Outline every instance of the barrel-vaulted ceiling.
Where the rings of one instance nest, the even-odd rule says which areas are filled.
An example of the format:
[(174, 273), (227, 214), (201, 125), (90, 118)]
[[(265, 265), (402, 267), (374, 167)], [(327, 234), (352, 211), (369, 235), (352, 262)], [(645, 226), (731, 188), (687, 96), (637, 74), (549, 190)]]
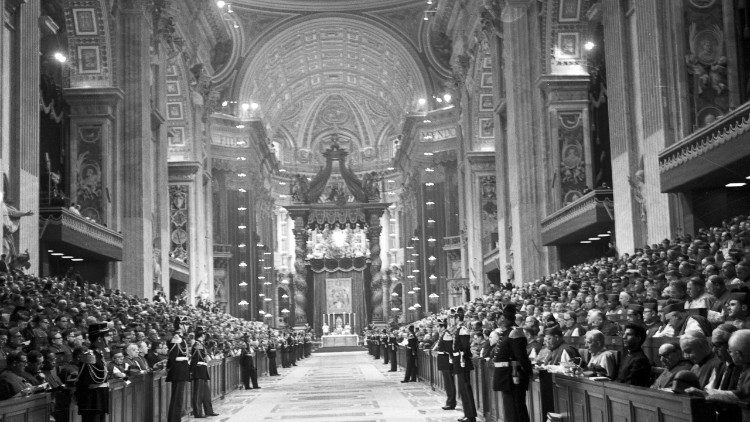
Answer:
[(262, 35), (262, 42), (251, 42), (239, 66), (233, 89), (235, 98), (241, 102), (254, 102), (260, 104), (260, 114), (273, 141), (279, 149), (283, 165), (314, 171), (322, 161), (320, 153), (329, 143), (331, 135), (337, 134), (342, 145), (351, 151), (351, 161), (362, 170), (373, 170), (390, 160), (394, 140), (407, 113), (416, 109), (419, 98), (425, 97), (429, 92), (430, 80), (422, 54), (419, 50), (418, 31), (408, 34), (375, 14), (361, 13), (376, 4), (385, 10), (412, 5), (410, 12), (415, 28), (420, 25), (420, 6), (409, 0), (381, 0), (375, 1), (341, 0), (308, 1), (296, 0), (242, 0), (233, 2), (267, 10), (283, 10), (286, 15), (292, 10), (335, 10), (327, 13), (303, 13), (283, 19), (268, 32)]

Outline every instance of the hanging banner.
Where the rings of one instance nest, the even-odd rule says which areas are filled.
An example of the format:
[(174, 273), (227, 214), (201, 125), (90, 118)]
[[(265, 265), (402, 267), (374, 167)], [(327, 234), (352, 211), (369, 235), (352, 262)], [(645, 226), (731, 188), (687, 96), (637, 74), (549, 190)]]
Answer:
[(351, 278), (337, 278), (333, 279), (326, 279), (326, 295), (327, 313), (331, 314), (352, 313), (352, 283)]

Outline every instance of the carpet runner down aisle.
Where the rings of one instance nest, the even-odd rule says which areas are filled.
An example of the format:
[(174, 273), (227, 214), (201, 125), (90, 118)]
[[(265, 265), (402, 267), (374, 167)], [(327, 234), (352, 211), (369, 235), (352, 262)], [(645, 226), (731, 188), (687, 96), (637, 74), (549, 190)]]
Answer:
[(214, 402), (214, 407), (221, 416), (209, 419), (224, 422), (269, 421), (384, 422), (452, 422), (463, 416), (461, 410), (447, 411), (440, 409), (444, 404), (444, 395), (431, 390), (429, 386), (422, 383), (400, 383), (404, 372), (388, 373), (389, 366), (373, 359), (364, 351), (338, 353), (314, 353), (312, 357), (298, 363), (297, 367), (286, 369), (280, 368), (281, 377), (259, 379), (261, 390), (240, 390), (228, 395), (225, 399)]

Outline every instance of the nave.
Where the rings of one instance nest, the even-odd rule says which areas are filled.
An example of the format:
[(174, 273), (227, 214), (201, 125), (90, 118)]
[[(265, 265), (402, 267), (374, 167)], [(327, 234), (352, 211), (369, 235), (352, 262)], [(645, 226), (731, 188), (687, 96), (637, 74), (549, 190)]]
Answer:
[[(388, 373), (389, 366), (382, 364), (382, 360), (374, 360), (364, 351), (359, 352), (316, 353), (289, 369), (279, 369), (281, 377), (264, 377), (259, 380), (261, 390), (237, 390), (222, 400), (214, 402), (214, 410), (222, 416), (205, 419), (224, 422), (272, 421), (379, 422), (445, 422), (454, 421), (463, 416), (460, 410), (446, 411), (440, 409), (444, 404), (444, 395), (431, 390), (425, 383), (400, 383), (404, 376), (403, 371)], [(204, 419), (187, 418), (187, 421), (194, 422)]]

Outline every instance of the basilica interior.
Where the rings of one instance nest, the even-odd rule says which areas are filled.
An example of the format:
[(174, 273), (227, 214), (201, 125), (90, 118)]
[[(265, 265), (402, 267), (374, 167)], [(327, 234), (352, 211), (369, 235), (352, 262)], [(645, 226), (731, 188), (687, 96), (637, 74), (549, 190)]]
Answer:
[(282, 327), (321, 324), (327, 316), (314, 310), (313, 273), (344, 268), (365, 269), (361, 323), (410, 322), (508, 284), (517, 285), (594, 258), (622, 254), (713, 225), (748, 211), (750, 171), (750, 11), (743, 0), (376, 0), (0, 0), (4, 20), (0, 40), (0, 169), (2, 173), (3, 251), (7, 265), (44, 277), (76, 272), (82, 278), (135, 296), (216, 302), (234, 316)]

